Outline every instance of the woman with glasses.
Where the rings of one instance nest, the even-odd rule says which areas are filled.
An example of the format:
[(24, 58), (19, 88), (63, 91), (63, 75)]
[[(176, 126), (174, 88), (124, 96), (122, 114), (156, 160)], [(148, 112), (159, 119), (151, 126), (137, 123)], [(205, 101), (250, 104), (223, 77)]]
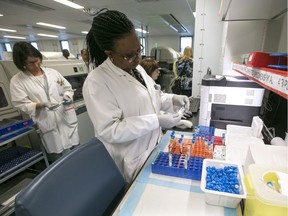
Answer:
[(38, 126), (41, 132), (44, 142), (43, 144), (49, 156), (49, 160), (53, 161), (57, 159), (65, 153), (69, 152), (70, 148), (78, 144), (79, 144), (78, 125), (76, 113), (72, 102), (74, 93), (70, 83), (57, 71), (50, 68), (42, 67), (42, 54), (28, 42), (16, 42), (13, 47), (13, 62), (20, 71), (20, 72), (13, 76), (10, 83), (11, 100), (15, 107), (29, 115)]
[(139, 41), (132, 22), (122, 13), (118, 11), (103, 9), (94, 17), (92, 26), (86, 38), (86, 42), (92, 61), (96, 63), (96, 68), (88, 74), (83, 87), (83, 95), (89, 116), (94, 126), (95, 136), (102, 141), (117, 165), (119, 169), (128, 183), (132, 182), (161, 137), (161, 127), (170, 128), (176, 125), (180, 121), (181, 116), (177, 114), (172, 114), (160, 115), (160, 110), (179, 109), (183, 106), (189, 107), (189, 97), (170, 94), (161, 94), (161, 88), (151, 78), (139, 64), (140, 60), (140, 55), (143, 48)]

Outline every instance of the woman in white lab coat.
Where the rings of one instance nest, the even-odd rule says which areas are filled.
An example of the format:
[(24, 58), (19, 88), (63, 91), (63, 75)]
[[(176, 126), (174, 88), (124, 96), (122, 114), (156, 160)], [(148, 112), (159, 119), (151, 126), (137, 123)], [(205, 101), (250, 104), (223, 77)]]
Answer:
[(122, 12), (105, 10), (100, 12), (93, 20), (92, 26), (86, 38), (88, 49), (92, 58), (92, 61), (96, 63), (97, 68), (88, 74), (83, 87), (83, 94), (88, 113), (94, 126), (95, 132), (95, 136), (102, 141), (119, 168), (125, 179), (128, 183), (132, 182), (150, 154), (155, 147), (161, 135), (161, 127), (170, 128), (176, 125), (180, 121), (181, 116), (177, 114), (172, 114), (160, 115), (160, 110), (173, 110), (176, 106), (180, 107), (185, 105), (189, 106), (189, 97), (170, 94), (165, 94), (161, 97), (161, 89), (139, 64), (142, 47), (135, 32), (132, 22)]
[(21, 71), (12, 77), (10, 84), (10, 91), (13, 105), (30, 116), (37, 124), (43, 136), (44, 141), (43, 145), (48, 153), (55, 153), (61, 156), (64, 150), (68, 150), (73, 146), (79, 144), (78, 125), (77, 118), (72, 101), (73, 95), (74, 93), (70, 84), (60, 73), (53, 69), (41, 67), (42, 61), (42, 54), (30, 44), (26, 42), (16, 42), (13, 48), (13, 61), (17, 68)]

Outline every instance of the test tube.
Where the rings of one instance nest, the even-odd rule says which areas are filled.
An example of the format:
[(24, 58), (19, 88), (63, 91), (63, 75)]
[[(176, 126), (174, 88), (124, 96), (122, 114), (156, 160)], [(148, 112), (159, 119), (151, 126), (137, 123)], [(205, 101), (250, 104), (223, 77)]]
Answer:
[(183, 146), (182, 142), (182, 138), (179, 138), (178, 143), (179, 141), (180, 150), (180, 154), (182, 154), (182, 144)]
[(222, 145), (225, 145), (225, 133), (222, 133)]
[(213, 142), (210, 141), (208, 144), (208, 153), (209, 157), (207, 158), (213, 158)]
[(190, 159), (191, 151), (190, 145), (187, 145), (187, 151), (188, 161)]
[(169, 152), (169, 156), (168, 154), (169, 160), (169, 167), (172, 167), (172, 153)]
[(188, 167), (187, 163), (188, 164), (187, 154), (186, 156), (185, 154), (184, 159), (184, 168), (187, 169)]

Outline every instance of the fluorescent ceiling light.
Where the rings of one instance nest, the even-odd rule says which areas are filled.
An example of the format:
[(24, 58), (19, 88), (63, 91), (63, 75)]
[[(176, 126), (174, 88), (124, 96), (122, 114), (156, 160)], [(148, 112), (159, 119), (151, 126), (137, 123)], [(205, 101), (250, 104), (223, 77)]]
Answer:
[(38, 25), (50, 27), (60, 29), (66, 29), (66, 27), (56, 25), (47, 23), (39, 22), (35, 23)]
[(6, 35), (2, 37), (8, 38), (21, 39), (26, 39), (26, 37), (12, 36)]
[(53, 0), (57, 2), (73, 8), (76, 9), (84, 9), (84, 7), (80, 5), (67, 0)]
[(150, 33), (148, 32), (147, 31), (140, 28), (136, 28), (135, 30), (142, 33), (142, 32), (146, 34), (146, 33)]
[(81, 33), (86, 34), (88, 34), (88, 31), (81, 31)]
[(168, 26), (174, 30), (174, 31), (179, 32), (178, 29), (176, 29), (173, 25), (169, 25), (168, 23)]
[(0, 28), (0, 31), (13, 32), (18, 32), (16, 30), (8, 29)]
[(38, 33), (40, 34), (36, 34), (39, 36), (50, 37), (54, 38), (58, 38), (58, 36), (57, 35), (53, 35)]
[(179, 33), (188, 33), (188, 31), (175, 17), (171, 14), (162, 14), (164, 15), (160, 15), (160, 16), (164, 22), (165, 23), (174, 30)]
[(0, 14), (0, 16), (5, 16), (2, 14)]

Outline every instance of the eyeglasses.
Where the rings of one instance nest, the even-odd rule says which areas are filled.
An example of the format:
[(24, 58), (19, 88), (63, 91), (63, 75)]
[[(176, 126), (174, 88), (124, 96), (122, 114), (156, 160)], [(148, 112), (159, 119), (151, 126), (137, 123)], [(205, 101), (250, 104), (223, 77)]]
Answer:
[(131, 63), (141, 54), (144, 49), (143, 45), (140, 44), (140, 48), (136, 51), (137, 52), (126, 56), (122, 56), (122, 55), (114, 51), (112, 51), (122, 58), (130, 63)]

